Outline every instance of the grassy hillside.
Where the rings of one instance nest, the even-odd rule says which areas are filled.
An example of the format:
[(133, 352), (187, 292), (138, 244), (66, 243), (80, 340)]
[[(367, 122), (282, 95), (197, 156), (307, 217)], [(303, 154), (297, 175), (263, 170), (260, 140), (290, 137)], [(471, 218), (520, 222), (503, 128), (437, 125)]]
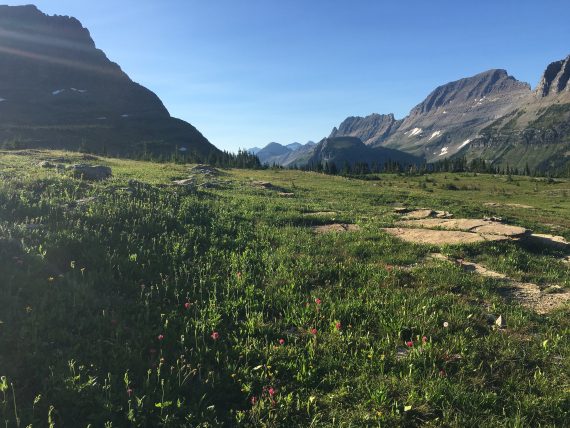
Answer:
[[(170, 185), (172, 180), (189, 177), (191, 166), (88, 157), (64, 152), (23, 151), (0, 153), (0, 418), (9, 426), (213, 426), (565, 426), (570, 410), (570, 313), (567, 306), (541, 315), (506, 297), (498, 280), (467, 272), (456, 265), (427, 257), (434, 251), (484, 263), (499, 272), (544, 286), (570, 287), (570, 266), (562, 261), (563, 252), (522, 246), (512, 242), (438, 248), (401, 242), (380, 230), (395, 223), (394, 205), (443, 209), (465, 217), (500, 216), (507, 222), (570, 237), (570, 181), (444, 174), (415, 177), (381, 175), (379, 181), (361, 181), (296, 171), (226, 170), (215, 176), (195, 174), (198, 189)], [(73, 178), (64, 170), (42, 169), (37, 163), (48, 158), (60, 163), (87, 162), (112, 166), (114, 178), (97, 184)], [(311, 227), (333, 223), (357, 224), (361, 229), (350, 233), (316, 234)], [(500, 315), (507, 321), (503, 329), (488, 320)], [(275, 187), (259, 186), (259, 181), (269, 182)]]

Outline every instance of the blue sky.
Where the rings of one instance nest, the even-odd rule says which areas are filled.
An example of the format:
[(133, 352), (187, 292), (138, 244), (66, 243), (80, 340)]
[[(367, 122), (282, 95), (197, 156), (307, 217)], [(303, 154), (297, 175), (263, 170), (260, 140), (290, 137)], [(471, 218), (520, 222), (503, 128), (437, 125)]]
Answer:
[(503, 68), (518, 79), (535, 86), (547, 64), (570, 54), (570, 0), (389, 1), (371, 0), (162, 0), (81, 1), (75, 0), (36, 0), (35, 4), (45, 13), (75, 16), (89, 29), (96, 43), (135, 80), (157, 93), (172, 115), (191, 122), (217, 147), (234, 151), (239, 147), (263, 146), (272, 140), (285, 144), (295, 141), (320, 140), (347, 116), (392, 112), (400, 119), (438, 85), (493, 68)]

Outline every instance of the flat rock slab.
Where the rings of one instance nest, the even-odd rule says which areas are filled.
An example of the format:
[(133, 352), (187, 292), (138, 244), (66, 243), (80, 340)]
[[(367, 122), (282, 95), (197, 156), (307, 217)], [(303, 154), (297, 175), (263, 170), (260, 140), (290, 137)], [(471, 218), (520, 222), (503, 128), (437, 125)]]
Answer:
[(196, 180), (195, 180), (191, 178), (187, 179), (177, 180), (173, 181), (173, 184), (180, 186), (192, 186), (196, 185)]
[(431, 257), (435, 259), (445, 260), (459, 265), (463, 270), (472, 272), (482, 276), (499, 280), (504, 282), (509, 286), (503, 292), (504, 296), (511, 300), (515, 301), (528, 308), (540, 314), (546, 314), (567, 304), (570, 303), (570, 291), (558, 286), (552, 286), (548, 288), (555, 291), (550, 293), (542, 290), (537, 284), (520, 282), (513, 279), (501, 273), (493, 271), (479, 264), (462, 260), (457, 260), (451, 259), (442, 254), (432, 254)]
[(483, 204), (486, 206), (499, 207), (509, 207), (513, 208), (530, 209), (535, 209), (535, 207), (529, 205), (513, 203), (502, 203), (492, 202), (488, 202)]
[(86, 180), (98, 181), (107, 179), (112, 176), (112, 171), (110, 167), (98, 165), (93, 166), (84, 164), (76, 164), (69, 167), (74, 177), (79, 178)]
[(431, 217), (436, 213), (433, 210), (429, 209), (424, 209), (422, 210), (416, 210), (406, 213), (406, 215), (402, 217), (403, 219), (408, 220), (423, 219)]
[(429, 218), (431, 219), (411, 220), (398, 222), (397, 225), (412, 228), (442, 229), (446, 230), (470, 232), (488, 235), (497, 235), (511, 237), (519, 237), (528, 233), (527, 229), (516, 226), (506, 225), (495, 221), (475, 219), (447, 219)]
[(322, 233), (343, 232), (352, 232), (360, 230), (359, 226), (355, 224), (343, 224), (337, 223), (339, 224), (333, 224), (318, 226), (313, 227), (313, 230), (317, 233)]
[(412, 228), (385, 228), (383, 230), (391, 235), (407, 242), (434, 245), (444, 245), (467, 244), (491, 241), (509, 240), (508, 236), (481, 234), (463, 231), (441, 230), (420, 229)]

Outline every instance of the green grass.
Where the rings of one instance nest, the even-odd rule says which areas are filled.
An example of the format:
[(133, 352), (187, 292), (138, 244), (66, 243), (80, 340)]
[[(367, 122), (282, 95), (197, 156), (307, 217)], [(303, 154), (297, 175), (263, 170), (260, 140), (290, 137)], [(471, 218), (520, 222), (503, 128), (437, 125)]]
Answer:
[[(394, 204), (448, 210), (459, 216), (499, 215), (511, 223), (570, 237), (570, 182), (464, 174), (436, 174), (424, 177), (381, 175), (379, 181), (362, 181), (286, 170), (228, 170), (216, 179), (223, 187), (191, 193), (165, 184), (188, 175), (189, 166), (108, 159), (95, 160), (113, 167), (114, 179), (100, 183), (87, 183), (36, 165), (40, 159), (65, 157), (71, 162), (84, 161), (79, 153), (29, 152), (0, 152), (0, 417), (10, 426), (213, 426), (565, 426), (570, 408), (570, 326), (567, 308), (540, 316), (501, 296), (498, 282), (467, 273), (448, 263), (425, 259), (435, 248), (401, 242), (380, 231), (395, 222)], [(569, 287), (570, 272), (556, 259), (561, 255), (508, 243), (444, 248), (444, 252), (460, 255), (517, 278)], [(309, 227), (333, 221), (359, 224), (355, 233), (315, 235)], [(265, 180), (296, 194), (290, 199), (250, 185), (253, 180)], [(501, 315), (508, 321), (505, 330), (494, 329), (488, 315)], [(535, 209), (483, 205), (487, 202), (532, 205)], [(336, 215), (309, 217), (305, 212), (334, 211)]]

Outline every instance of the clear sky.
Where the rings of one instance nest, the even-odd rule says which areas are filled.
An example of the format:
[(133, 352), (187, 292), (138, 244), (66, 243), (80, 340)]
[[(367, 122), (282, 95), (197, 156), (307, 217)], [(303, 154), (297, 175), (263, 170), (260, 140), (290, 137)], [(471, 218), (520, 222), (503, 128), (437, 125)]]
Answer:
[(286, 144), (296, 141), (319, 140), (348, 116), (393, 112), (399, 119), (438, 85), (493, 68), (504, 68), (512, 75), (535, 86), (547, 64), (570, 55), (570, 0), (399, 0), (395, 1), (365, 0), (36, 0), (35, 4), (45, 13), (75, 16), (90, 30), (95, 43), (133, 79), (157, 93), (172, 115), (191, 122), (217, 147), (234, 151), (239, 147), (265, 146), (270, 140)]

